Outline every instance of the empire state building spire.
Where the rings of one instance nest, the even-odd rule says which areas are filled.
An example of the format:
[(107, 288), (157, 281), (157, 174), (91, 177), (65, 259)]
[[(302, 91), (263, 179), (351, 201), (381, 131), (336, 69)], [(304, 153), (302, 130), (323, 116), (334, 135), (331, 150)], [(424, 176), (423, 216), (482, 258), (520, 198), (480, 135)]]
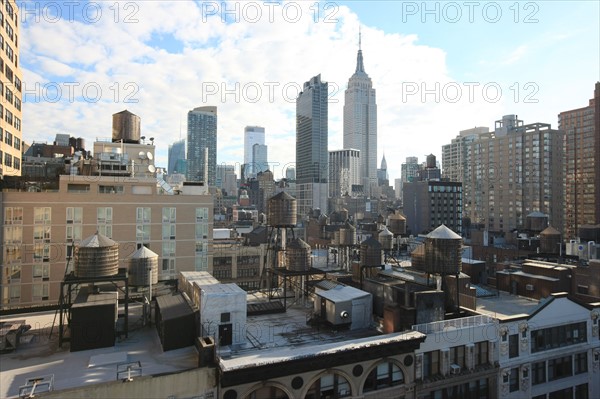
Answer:
[(357, 58), (357, 62), (356, 69), (355, 73), (365, 73), (363, 61), (363, 58), (361, 46), (361, 35), (360, 26), (359, 28), (359, 48)]

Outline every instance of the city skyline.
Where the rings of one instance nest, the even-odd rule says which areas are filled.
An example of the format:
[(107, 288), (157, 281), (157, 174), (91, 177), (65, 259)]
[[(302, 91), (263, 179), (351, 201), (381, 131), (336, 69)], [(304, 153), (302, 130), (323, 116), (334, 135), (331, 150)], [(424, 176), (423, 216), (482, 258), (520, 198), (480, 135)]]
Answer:
[[(475, 126), (489, 126), (500, 115), (515, 114), (527, 121), (549, 123), (556, 129), (558, 113), (581, 106), (581, 100), (589, 97), (589, 86), (598, 80), (598, 49), (598, 4), (591, 2), (541, 2), (521, 4), (483, 3), (472, 13), (460, 2), (462, 17), (457, 22), (449, 3), (435, 3), (432, 13), (419, 8), (421, 3), (399, 2), (350, 2), (310, 4), (288, 2), (275, 9), (271, 23), (265, 6), (260, 22), (252, 23), (240, 2), (240, 17), (223, 15), (223, 10), (207, 8), (207, 4), (162, 2), (122, 3), (110, 10), (111, 4), (93, 3), (102, 9), (101, 19), (82, 18), (81, 8), (74, 10), (74, 18), (69, 20), (65, 7), (59, 19), (48, 17), (57, 11), (26, 3), (21, 25), (21, 60), (25, 84), (24, 141), (49, 141), (58, 132), (84, 137), (88, 142), (111, 135), (103, 123), (90, 124), (90, 120), (108, 120), (112, 114), (126, 108), (141, 117), (144, 134), (156, 137), (158, 165), (166, 167), (172, 132), (184, 121), (187, 110), (199, 105), (216, 106), (220, 108), (218, 163), (241, 164), (244, 155), (239, 133), (244, 126), (260, 124), (273, 133), (268, 139), (275, 177), (281, 177), (294, 156), (289, 141), (295, 136), (294, 107), (296, 90), (306, 78), (320, 73), (330, 84), (329, 148), (342, 148), (343, 91), (354, 68), (359, 26), (362, 31), (362, 47), (378, 98), (378, 160), (386, 148), (390, 178), (400, 177), (400, 165), (407, 156), (421, 156), (432, 151), (440, 160), (441, 146), (460, 131)], [(284, 8), (300, 7), (302, 18), (295, 22), (281, 14)], [(501, 19), (493, 18), (494, 4), (499, 4)], [(262, 90), (262, 97), (253, 102), (256, 87)], [(494, 90), (499, 87), (503, 93), (495, 103)], [(95, 88), (101, 88), (99, 101), (84, 101), (96, 98)], [(488, 98), (482, 98), (482, 87), (489, 89)], [(61, 91), (60, 99), (54, 102), (57, 86)], [(455, 90), (460, 90), (460, 99), (454, 103)], [(162, 19), (164, 12), (172, 16), (169, 22)], [(273, 89), (273, 101), (269, 99), (269, 88)], [(71, 102), (69, 87), (75, 94)], [(468, 98), (473, 88), (473, 102)], [(568, 61), (577, 56), (578, 63)]]

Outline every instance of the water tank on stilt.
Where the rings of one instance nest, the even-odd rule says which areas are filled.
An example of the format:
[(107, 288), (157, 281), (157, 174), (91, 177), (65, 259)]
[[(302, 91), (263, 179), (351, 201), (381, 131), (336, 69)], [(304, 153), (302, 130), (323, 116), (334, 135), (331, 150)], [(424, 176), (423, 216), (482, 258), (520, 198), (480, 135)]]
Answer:
[(297, 238), (290, 241), (287, 246), (286, 251), (286, 258), (288, 269), (292, 271), (308, 271), (311, 267), (311, 249), (309, 245), (301, 239)]
[(133, 286), (146, 286), (150, 284), (158, 284), (158, 255), (143, 245), (133, 254), (129, 260), (128, 273), (129, 284)]
[(76, 277), (83, 278), (105, 277), (114, 275), (118, 273), (119, 261), (119, 247), (117, 243), (111, 239), (103, 235), (98, 233), (85, 239), (75, 248), (75, 256), (74, 273)]
[(297, 223), (297, 212), (296, 199), (285, 192), (280, 192), (268, 200), (268, 225), (274, 227), (295, 227)]

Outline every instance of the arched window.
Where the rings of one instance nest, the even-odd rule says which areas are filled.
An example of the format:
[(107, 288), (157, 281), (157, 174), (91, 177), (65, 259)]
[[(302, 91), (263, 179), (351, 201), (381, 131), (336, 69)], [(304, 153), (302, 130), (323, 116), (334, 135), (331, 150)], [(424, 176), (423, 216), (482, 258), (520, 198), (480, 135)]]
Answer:
[(346, 378), (336, 373), (328, 373), (323, 375), (311, 385), (306, 395), (306, 399), (315, 399), (326, 398), (330, 399), (347, 397), (351, 396), (350, 384)]
[(289, 399), (289, 396), (281, 389), (275, 386), (263, 386), (251, 392), (245, 399)]
[(386, 362), (377, 365), (369, 374), (366, 379), (363, 388), (363, 392), (373, 391), (399, 385), (404, 383), (404, 376), (400, 367), (393, 362)]

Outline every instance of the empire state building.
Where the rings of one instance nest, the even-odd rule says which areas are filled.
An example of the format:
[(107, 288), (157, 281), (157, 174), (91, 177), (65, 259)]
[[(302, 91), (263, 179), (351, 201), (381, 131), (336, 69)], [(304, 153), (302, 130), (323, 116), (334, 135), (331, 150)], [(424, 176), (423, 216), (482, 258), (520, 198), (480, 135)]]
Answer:
[(343, 136), (343, 144), (345, 149), (360, 149), (360, 178), (365, 196), (371, 196), (373, 186), (377, 186), (377, 115), (376, 94), (373, 88), (371, 79), (365, 71), (361, 46), (361, 38), (359, 32), (359, 47), (355, 73), (350, 77), (345, 94)]

